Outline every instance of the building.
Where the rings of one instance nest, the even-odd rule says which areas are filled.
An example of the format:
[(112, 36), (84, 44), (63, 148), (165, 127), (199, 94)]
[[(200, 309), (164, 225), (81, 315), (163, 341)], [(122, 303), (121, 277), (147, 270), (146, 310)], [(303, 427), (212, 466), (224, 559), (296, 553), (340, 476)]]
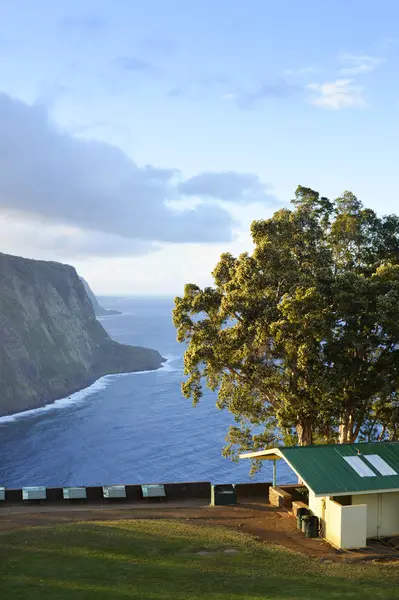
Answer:
[(320, 445), (297, 447), (285, 447), (243, 454), (239, 458), (266, 460), (285, 460), (309, 491), (309, 509), (320, 519), (322, 536), (336, 547), (344, 549), (365, 547), (368, 538), (381, 538), (399, 535), (399, 443), (393, 442), (335, 445)]

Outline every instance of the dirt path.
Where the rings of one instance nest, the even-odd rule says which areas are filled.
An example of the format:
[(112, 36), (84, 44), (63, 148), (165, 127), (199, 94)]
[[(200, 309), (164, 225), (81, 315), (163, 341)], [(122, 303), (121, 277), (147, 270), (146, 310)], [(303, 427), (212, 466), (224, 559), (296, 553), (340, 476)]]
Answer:
[(218, 507), (202, 506), (194, 506), (176, 507), (161, 505), (133, 507), (129, 506), (95, 507), (79, 508), (75, 506), (67, 508), (63, 507), (38, 506), (18, 507), (18, 511), (12, 510), (6, 511), (5, 507), (0, 512), (0, 532), (32, 526), (46, 526), (61, 523), (77, 522), (85, 520), (163, 519), (188, 521), (201, 525), (221, 526), (245, 532), (255, 537), (258, 541), (277, 544), (315, 558), (334, 560), (342, 559), (342, 553), (334, 549), (328, 544), (322, 540), (305, 538), (303, 534), (297, 530), (295, 519), (286, 512), (263, 504), (255, 504), (249, 503), (235, 506), (222, 506)]

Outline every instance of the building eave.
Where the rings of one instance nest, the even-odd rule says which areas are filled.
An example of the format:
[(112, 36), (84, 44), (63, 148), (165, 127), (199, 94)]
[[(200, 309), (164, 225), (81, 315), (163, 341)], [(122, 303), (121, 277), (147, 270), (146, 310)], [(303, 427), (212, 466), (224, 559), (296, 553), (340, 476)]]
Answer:
[(392, 488), (388, 489), (379, 489), (355, 491), (344, 491), (346, 492), (338, 491), (317, 493), (313, 492), (316, 498), (333, 497), (349, 496), (362, 495), (381, 494), (386, 493), (399, 493), (399, 488)]
[(275, 460), (284, 459), (284, 457), (278, 448), (272, 448), (274, 449), (256, 451), (254, 452), (243, 453), (239, 455), (239, 459), (267, 460)]

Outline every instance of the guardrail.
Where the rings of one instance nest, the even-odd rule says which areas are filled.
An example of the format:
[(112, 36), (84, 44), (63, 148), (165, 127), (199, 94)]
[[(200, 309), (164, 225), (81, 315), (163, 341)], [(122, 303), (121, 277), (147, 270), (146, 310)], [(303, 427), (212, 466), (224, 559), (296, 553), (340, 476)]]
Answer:
[[(9, 504), (35, 503), (58, 504), (77, 501), (90, 503), (105, 503), (109, 501), (126, 502), (132, 503), (137, 502), (149, 502), (163, 500), (167, 502), (174, 502), (195, 500), (202, 501), (208, 505), (211, 501), (211, 482), (186, 482), (184, 483), (173, 483), (129, 485), (85, 486), (53, 487), (35, 486), (13, 489), (0, 486), (0, 507)], [(268, 494), (271, 483), (250, 483), (248, 484), (235, 484), (238, 502), (245, 498), (268, 500)]]

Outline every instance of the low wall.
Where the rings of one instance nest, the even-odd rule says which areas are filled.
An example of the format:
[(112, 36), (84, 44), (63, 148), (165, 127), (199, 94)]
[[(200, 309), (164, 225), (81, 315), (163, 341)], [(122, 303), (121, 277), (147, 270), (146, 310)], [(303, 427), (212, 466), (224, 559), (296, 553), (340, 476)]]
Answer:
[(246, 499), (251, 498), (267, 501), (269, 497), (269, 491), (271, 486), (271, 482), (263, 482), (261, 483), (248, 483), (236, 484), (235, 486), (238, 502), (241, 499)]
[(295, 518), (297, 518), (299, 510), (306, 509), (310, 510), (309, 509), (309, 506), (303, 502), (301, 501), (296, 501), (292, 502), (292, 513)]
[[(203, 501), (205, 505), (211, 502), (211, 482), (185, 482), (183, 483), (164, 483), (166, 497), (162, 501), (173, 502), (194, 500)], [(253, 483), (235, 484), (238, 502), (243, 499), (253, 498), (258, 499), (267, 500), (271, 483), (267, 482), (261, 483)], [(126, 484), (126, 499), (122, 499), (112, 500), (112, 502), (143, 502), (143, 498), (141, 485), (134, 485)], [(86, 488), (87, 503), (105, 503), (102, 486), (91, 486)], [(22, 489), (5, 489), (5, 501), (0, 503), (0, 508), (2, 504), (16, 504), (23, 502), (22, 495)], [(63, 487), (57, 488), (46, 488), (46, 500), (41, 502), (58, 503), (64, 503), (63, 494)], [(148, 501), (157, 501), (156, 498)]]
[(277, 486), (270, 488), (269, 493), (269, 503), (273, 506), (286, 509), (291, 511), (292, 505), (292, 498), (290, 494), (281, 488)]
[(366, 547), (367, 511), (367, 505), (353, 505), (351, 506), (343, 506), (341, 510), (341, 547), (345, 549), (360, 548)]
[(298, 490), (306, 490), (306, 487), (299, 484), (289, 484), (285, 485), (270, 487), (269, 494), (269, 503), (273, 506), (284, 508), (290, 511), (292, 510), (292, 503), (299, 501), (304, 501), (304, 495)]
[[(325, 506), (324, 510), (325, 516), (325, 522), (322, 524), (325, 528), (324, 535), (325, 533), (325, 539), (338, 548), (342, 548), (342, 506), (329, 498), (324, 499)], [(320, 514), (319, 518), (321, 518)]]
[(361, 548), (366, 547), (367, 506), (363, 505), (343, 505), (329, 497), (320, 498), (316, 498), (311, 493), (309, 506), (312, 511), (320, 520), (322, 535), (328, 542), (337, 547), (343, 549), (352, 549)]
[[(166, 496), (165, 501), (177, 501), (192, 500), (196, 499), (210, 502), (211, 492), (211, 486), (210, 482), (189, 482), (185, 483), (164, 483)], [(125, 485), (127, 498), (124, 500), (130, 502), (143, 501), (141, 485), (129, 485)], [(90, 502), (104, 502), (102, 487), (97, 487), (86, 487), (87, 499)], [(61, 500), (62, 498), (62, 487), (61, 489)], [(118, 501), (123, 501), (123, 499)]]

